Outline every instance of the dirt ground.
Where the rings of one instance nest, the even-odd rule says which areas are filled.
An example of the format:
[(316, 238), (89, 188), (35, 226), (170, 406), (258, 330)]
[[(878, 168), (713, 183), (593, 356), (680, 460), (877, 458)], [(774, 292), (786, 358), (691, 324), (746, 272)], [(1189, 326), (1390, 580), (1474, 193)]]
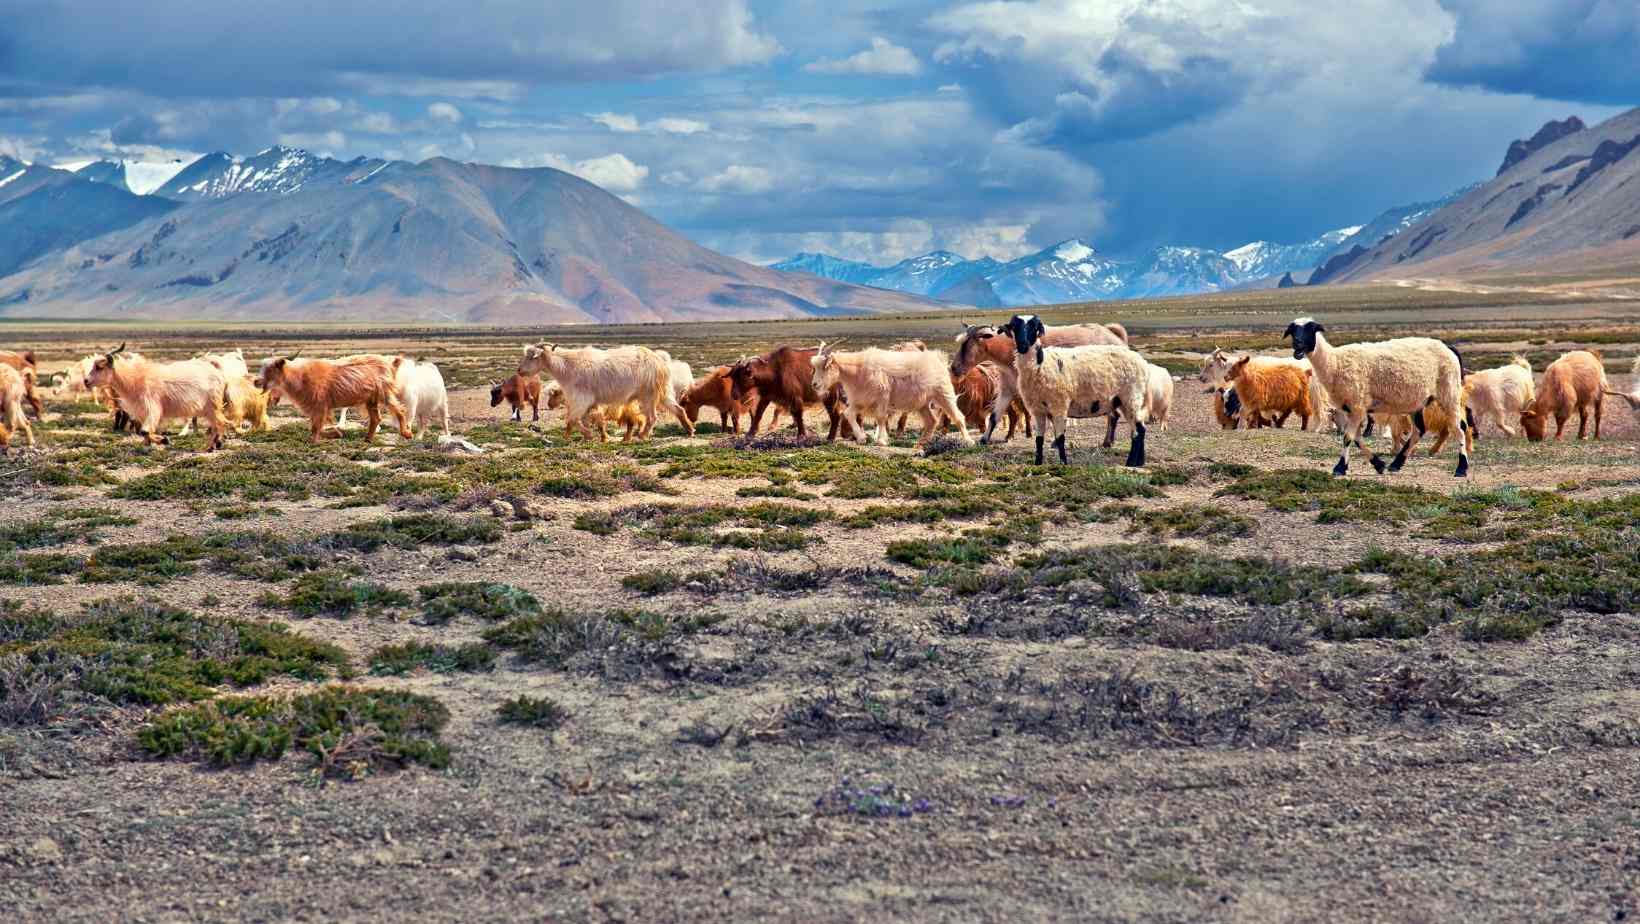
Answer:
[[(448, 708), (449, 768), (378, 769), (351, 780), (317, 773), (304, 753), (222, 769), (144, 754), (134, 735), (167, 708), (91, 702), (39, 726), (0, 726), (0, 908), (14, 921), (134, 920), (993, 921), (1628, 920), (1640, 911), (1640, 604), (1564, 612), (1526, 638), (1481, 641), (1466, 633), (1464, 605), (1416, 637), (1333, 640), (1315, 628), (1345, 605), (1328, 597), (1268, 605), (1233, 597), (1146, 590), (1113, 607), (1090, 584), (1028, 585), (1012, 596), (960, 596), (926, 582), (935, 572), (884, 555), (894, 540), (951, 538), (986, 519), (846, 526), (839, 519), (916, 502), (799, 483), (812, 496), (779, 502), (828, 513), (799, 550), (752, 551), (658, 539), (641, 528), (635, 504), (741, 506), (768, 478), (666, 475), (668, 462), (612, 451), (573, 459), (589, 479), (615, 464), (637, 463), (675, 494), (637, 490), (599, 498), (531, 497), (537, 515), (488, 544), (381, 549), (347, 556), (364, 578), (404, 592), (442, 581), (505, 582), (567, 612), (642, 610), (710, 619), (637, 668), (606, 654), (551, 667), (502, 652), (492, 671), (372, 675), (368, 656), (387, 643), (476, 643), (493, 624), (469, 616), (429, 626), (408, 606), (348, 618), (299, 618), (262, 600), (268, 584), (203, 568), (158, 584), (77, 582), (0, 587), (0, 598), (64, 615), (91, 601), (128, 594), (233, 619), (274, 620), (345, 649), (362, 672), (353, 685), (425, 693)], [(1425, 513), (1334, 521), (1224, 491), (1239, 463), (1262, 472), (1330, 469), (1337, 443), (1314, 430), (1219, 431), (1200, 385), (1183, 379), (1166, 429), (1152, 434), (1150, 469), (1184, 474), (1107, 518), (1053, 517), (984, 567), (1032, 567), (1027, 557), (1080, 547), (1168, 546), (1205, 558), (1271, 561), (1317, 582), (1377, 549), (1460, 561), (1506, 545), (1500, 535), (1467, 540), (1427, 534)], [(1453, 447), (1381, 479), (1358, 457), (1353, 477), (1447, 496), (1533, 489), (1585, 504), (1632, 495), (1640, 484), (1640, 422), (1616, 400), (1606, 402), (1601, 441), (1531, 444), (1485, 432), (1468, 482), (1452, 479)], [(249, 527), (217, 521), (197, 503), (111, 498), (115, 486), (48, 486), (11, 474), (0, 526), (45, 521), (56, 508), (96, 505), (138, 520), (98, 530), (103, 545), (244, 527), (312, 537), (393, 514), (392, 503), (341, 507), (333, 496), (261, 499)], [(501, 418), (482, 384), (506, 369), (509, 344), (394, 335), (393, 348), (448, 354), (463, 371), (452, 397), (453, 429), (486, 435)], [(817, 588), (792, 591), (753, 580), (713, 592), (688, 585), (646, 596), (621, 580), (658, 571), (726, 573), (741, 565), (837, 575)], [(1206, 506), (1251, 521), (1250, 532), (1168, 538), (1145, 532), (1133, 515)], [(496, 707), (521, 693), (551, 698), (568, 717), (552, 731), (499, 723)], [(1072, 425), (1074, 466), (1120, 466), (1128, 435), (1101, 452), (1102, 420)], [(117, 438), (98, 429), (50, 426), (67, 407), (51, 403), (38, 459)], [(1030, 442), (1019, 436), (1005, 446), (950, 457), (990, 473), (1028, 468)], [(475, 437), (493, 455), (562, 452), (560, 433), (544, 449), (507, 448), (538, 437), (508, 422), (502, 439)], [(356, 430), (336, 448), (373, 467), (404, 451), (389, 432), (367, 453)], [(1625, 390), (1637, 334), (1606, 339), (1614, 387)], [(1181, 329), (1151, 342), (1184, 365), (1200, 356), (1197, 332)], [(166, 457), (107, 468), (118, 482), (144, 476), (191, 454), (182, 442)], [(1576, 339), (1479, 341), (1472, 351), (1558, 350)], [(706, 426), (695, 440), (665, 432), (657, 446), (724, 448), (726, 439)], [(1280, 625), (1272, 634), (1195, 639), (1193, 629)], [(238, 693), (291, 694), (316, 685), (286, 676)], [(64, 335), (44, 362), (53, 369), (90, 344)], [(614, 513), (613, 534), (587, 532), (582, 516)], [(385, 340), (336, 340), (314, 349), (380, 349)], [(861, 458), (910, 457), (907, 438)], [(676, 344), (696, 366), (729, 356)], [(1634, 523), (1608, 527), (1640, 540)]]

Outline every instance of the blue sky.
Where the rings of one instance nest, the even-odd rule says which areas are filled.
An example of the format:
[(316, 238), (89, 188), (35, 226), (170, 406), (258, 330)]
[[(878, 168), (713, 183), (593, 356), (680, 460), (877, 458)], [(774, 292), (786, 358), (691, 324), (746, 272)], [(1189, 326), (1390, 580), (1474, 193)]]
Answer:
[(509, 165), (563, 167), (601, 184), (708, 246), (758, 261), (812, 249), (883, 263), (938, 247), (1007, 259), (1075, 235), (1117, 256), (1166, 242), (1229, 248), (1253, 239), (1293, 242), (1492, 175), (1509, 140), (1573, 112), (1592, 123), (1640, 102), (1640, 5), (1630, 0), (1022, 0), (941, 3), (844, 0), (606, 0), (583, 2), (289, 0), (272, 6), (190, 0), (0, 0), (0, 152), (51, 163), (105, 156), (154, 158), (290, 144), (337, 156), (448, 157)]

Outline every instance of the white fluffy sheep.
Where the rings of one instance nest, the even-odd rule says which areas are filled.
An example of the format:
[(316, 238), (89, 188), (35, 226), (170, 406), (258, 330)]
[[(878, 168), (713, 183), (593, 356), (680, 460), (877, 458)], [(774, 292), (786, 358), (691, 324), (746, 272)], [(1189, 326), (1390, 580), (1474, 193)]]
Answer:
[(1510, 363), (1500, 367), (1473, 373), (1465, 377), (1466, 403), (1477, 429), (1482, 422), (1490, 420), (1510, 438), (1518, 435), (1516, 425), (1524, 408), (1531, 404), (1535, 397), (1535, 386), (1530, 362), (1519, 355), (1512, 357)]
[(693, 372), (689, 364), (675, 359), (665, 350), (657, 349), (653, 351), (666, 361), (669, 369), (671, 386), (674, 400), (681, 403), (682, 398), (692, 385), (694, 380)]
[(1039, 342), (1044, 328), (1040, 319), (1032, 315), (1018, 315), (1007, 325), (1014, 335), (1017, 355), (1018, 388), (1026, 407), (1037, 421), (1036, 464), (1043, 463), (1045, 437), (1050, 421), (1061, 463), (1069, 463), (1065, 437), (1066, 420), (1075, 408), (1081, 416), (1109, 416), (1120, 412), (1132, 420), (1133, 434), (1126, 465), (1136, 467), (1145, 465), (1145, 436), (1150, 413), (1150, 367), (1140, 355), (1124, 346), (1096, 345), (1062, 348), (1044, 346)]
[(1149, 425), (1165, 431), (1174, 391), (1174, 379), (1170, 372), (1163, 367), (1147, 362), (1149, 396)]
[[(1369, 413), (1383, 417), (1404, 413), (1412, 417), (1415, 429), (1387, 467), (1388, 471), (1398, 471), (1424, 432), (1423, 408), (1437, 403), (1450, 419), (1457, 420), (1462, 433), (1456, 477), (1467, 476), (1474, 432), (1467, 419), (1462, 395), (1463, 381), (1461, 357), (1442, 341), (1430, 338), (1406, 338), (1333, 347), (1323, 335), (1323, 326), (1307, 316), (1290, 322), (1283, 336), (1292, 340), (1295, 359), (1308, 358), (1334, 406), (1331, 414), (1343, 438), (1341, 457), (1333, 471), (1338, 477), (1347, 474), (1349, 450), (1352, 445), (1368, 451), (1359, 440)], [(1369, 459), (1379, 474), (1387, 470), (1382, 458), (1374, 452)]]

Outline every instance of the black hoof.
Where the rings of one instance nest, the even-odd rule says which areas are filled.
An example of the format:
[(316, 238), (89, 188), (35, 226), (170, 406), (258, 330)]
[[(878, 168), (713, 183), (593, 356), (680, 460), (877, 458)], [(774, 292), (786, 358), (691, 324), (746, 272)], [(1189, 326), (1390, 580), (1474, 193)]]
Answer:
[(1469, 464), (1467, 456), (1460, 456), (1458, 466), (1453, 477), (1468, 477)]
[(987, 446), (991, 444), (991, 438), (988, 436), (982, 436), (979, 440), (979, 445)]
[(1370, 459), (1370, 463), (1378, 474), (1383, 474), (1386, 470), (1387, 466), (1379, 455), (1375, 454)]
[(1333, 468), (1332, 473), (1335, 477), (1342, 477), (1348, 474), (1348, 468), (1347, 464), (1341, 461)]
[(1388, 466), (1388, 471), (1392, 473), (1400, 471), (1404, 465), (1406, 459), (1405, 455), (1398, 454)]

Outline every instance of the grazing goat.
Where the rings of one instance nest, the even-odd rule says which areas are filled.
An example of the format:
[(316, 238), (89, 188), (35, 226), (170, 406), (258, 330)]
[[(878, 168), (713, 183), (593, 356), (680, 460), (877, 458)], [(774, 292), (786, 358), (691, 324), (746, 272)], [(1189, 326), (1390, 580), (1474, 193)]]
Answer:
[[(989, 444), (1002, 414), (1018, 394), (1014, 339), (1018, 335), (1011, 326), (1012, 321), (1000, 327), (965, 325), (964, 332), (956, 337), (957, 349), (951, 364), (951, 375), (960, 377), (980, 362), (991, 361), (1000, 369), (1001, 384), (980, 443)], [(1044, 325), (1040, 340), (1044, 346), (1059, 347), (1090, 345), (1127, 345), (1127, 332), (1118, 324), (1102, 326), (1076, 325), (1051, 327)], [(1105, 445), (1114, 440), (1116, 418), (1112, 417)]]
[(636, 401), (644, 420), (639, 432), (639, 439), (648, 439), (660, 409), (670, 411), (692, 436), (695, 429), (672, 394), (670, 360), (643, 346), (627, 346), (609, 350), (595, 348), (561, 349), (554, 344), (544, 342), (526, 347), (517, 372), (522, 375), (547, 374), (563, 388), (567, 418), (590, 440), (591, 434), (583, 421), (588, 411), (601, 406), (623, 407), (629, 402)]
[(1584, 440), (1591, 409), (1594, 422), (1593, 439), (1600, 439), (1604, 395), (1611, 392), (1600, 357), (1596, 352), (1579, 350), (1566, 353), (1550, 364), (1545, 370), (1542, 382), (1537, 388), (1534, 400), (1523, 408), (1520, 419), (1530, 441), (1543, 441), (1548, 418), (1552, 415), (1556, 422), (1555, 440), (1562, 439), (1566, 422), (1575, 409), (1579, 420), (1577, 439)]
[(527, 403), (532, 409), (532, 422), (539, 422), (542, 385), (539, 376), (526, 376), (515, 373), (503, 381), (492, 386), (490, 394), (490, 407), (495, 408), (505, 399), (512, 407), (511, 420), (521, 421), (522, 407)]
[(419, 431), (424, 436), (430, 423), (436, 419), (440, 424), (445, 438), (450, 436), (447, 390), (440, 371), (434, 363), (396, 356), (392, 362), (394, 381), (397, 397), (404, 410), (404, 417), (400, 420), (401, 430)]
[(1310, 418), (1318, 415), (1314, 378), (1310, 363), (1275, 357), (1247, 356), (1237, 359), (1224, 351), (1217, 349), (1205, 359), (1198, 379), (1218, 389), (1232, 384), (1242, 405), (1241, 415), (1251, 429), (1267, 425), (1267, 418), (1273, 419), (1275, 427), (1283, 426), (1288, 416), (1296, 412), (1301, 418), (1301, 429), (1308, 430)]
[(20, 371), (8, 364), (0, 364), (0, 447), (9, 450), (13, 431), (21, 430), (30, 448), (36, 445), (34, 434), (24, 411), (23, 404), (30, 392), (29, 381), (34, 375), (33, 367)]
[[(1448, 418), (1457, 421), (1462, 437), (1455, 477), (1467, 476), (1474, 432), (1463, 403), (1463, 375), (1460, 355), (1444, 342), (1429, 338), (1406, 338), (1333, 347), (1323, 335), (1325, 327), (1307, 316), (1289, 323), (1283, 336), (1292, 340), (1295, 360), (1307, 358), (1334, 406), (1332, 414), (1343, 440), (1341, 456), (1333, 471), (1335, 476), (1347, 475), (1350, 446), (1368, 451), (1360, 441), (1369, 413), (1380, 415), (1410, 414), (1415, 428), (1396, 453), (1387, 470), (1398, 471), (1426, 429), (1423, 413), (1430, 405), (1439, 405)], [(1381, 474), (1387, 469), (1377, 452), (1369, 456), (1374, 469)]]
[(1027, 409), (1036, 419), (1036, 464), (1044, 464), (1044, 440), (1050, 423), (1055, 433), (1054, 443), (1062, 464), (1069, 464), (1065, 433), (1066, 421), (1073, 409), (1087, 408), (1086, 416), (1105, 416), (1125, 412), (1132, 422), (1133, 433), (1126, 465), (1137, 468), (1145, 464), (1145, 439), (1149, 417), (1149, 367), (1143, 357), (1125, 346), (1095, 345), (1072, 347), (1048, 347), (1041, 343), (1045, 326), (1035, 315), (1015, 315), (1005, 327), (1012, 332), (1018, 360), (1018, 387)]
[(23, 377), (24, 385), (24, 400), (38, 420), (43, 412), (41, 403), (35, 392), (37, 369), (37, 362), (35, 354), (32, 350), (20, 351), (0, 350), (0, 364), (8, 366), (20, 373), (29, 373)]
[(246, 375), (229, 379), (226, 384), (225, 416), (230, 428), (263, 432), (269, 430), (268, 412), (269, 394), (255, 386), (253, 376)]
[(958, 408), (945, 354), (937, 351), (917, 352), (899, 352), (874, 348), (852, 352), (837, 352), (822, 342), (811, 360), (813, 391), (823, 394), (840, 386), (847, 404), (845, 415), (856, 438), (862, 442), (867, 441), (858, 416), (863, 412), (873, 415), (877, 421), (876, 441), (880, 446), (888, 444), (887, 425), (895, 411), (915, 411), (921, 416), (922, 430), (916, 448), (926, 448), (936, 434), (936, 409), (955, 422), (964, 444), (973, 444), (962, 411)]
[(208, 362), (191, 360), (169, 363), (152, 363), (137, 355), (120, 356), (126, 346), (122, 346), (97, 358), (83, 381), (88, 389), (108, 388), (112, 390), (120, 407), (137, 426), (137, 431), (149, 445), (169, 445), (169, 439), (158, 431), (166, 419), (202, 418), (208, 429), (207, 452), (221, 448), (225, 437), (226, 422), (224, 409), (228, 384), (220, 369)]
[(740, 416), (744, 413), (749, 414), (756, 401), (756, 394), (749, 394), (737, 401), (733, 394), (733, 383), (730, 376), (731, 366), (724, 365), (716, 368), (686, 389), (679, 402), (692, 422), (696, 422), (701, 408), (714, 407), (720, 415), (720, 427), (738, 436), (740, 432)]
[(805, 406), (819, 404), (824, 407), (830, 422), (828, 441), (836, 440), (842, 420), (843, 393), (840, 387), (818, 392), (814, 387), (812, 361), (817, 351), (791, 346), (782, 346), (760, 356), (741, 359), (730, 367), (731, 398), (743, 402), (755, 393), (756, 403), (747, 432), (747, 439), (756, 437), (765, 409), (770, 406), (784, 407), (793, 418), (800, 438), (807, 436), (803, 413)]
[(367, 415), (366, 442), (372, 442), (380, 425), (383, 405), (400, 420), (399, 436), (407, 441), (413, 437), (405, 425), (406, 412), (398, 397), (390, 359), (372, 355), (337, 360), (301, 359), (293, 357), (274, 357), (263, 361), (254, 383), (258, 389), (270, 392), (270, 401), (275, 397), (287, 397), (310, 419), (310, 439), (315, 442), (326, 436), (340, 437), (340, 430), (332, 426), (331, 415), (334, 410), (363, 406)]
[(1640, 357), (1636, 357), (1631, 372), (1632, 379), (1630, 392), (1625, 393), (1607, 389), (1604, 394), (1623, 399), (1633, 411), (1640, 412)]
[(1516, 425), (1524, 409), (1532, 403), (1536, 395), (1534, 381), (1530, 363), (1523, 356), (1513, 356), (1510, 363), (1493, 369), (1473, 373), (1465, 377), (1465, 403), (1476, 425), (1476, 440), (1480, 437), (1479, 424), (1490, 419), (1497, 428), (1510, 437), (1518, 435)]

